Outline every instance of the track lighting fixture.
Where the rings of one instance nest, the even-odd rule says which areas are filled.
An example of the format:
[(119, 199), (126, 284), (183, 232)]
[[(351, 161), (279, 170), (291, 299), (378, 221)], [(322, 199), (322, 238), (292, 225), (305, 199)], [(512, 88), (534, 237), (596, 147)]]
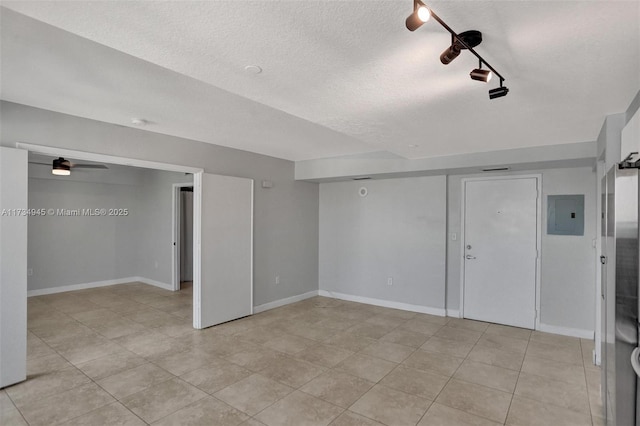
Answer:
[(407, 18), (405, 23), (407, 28), (411, 31), (414, 31), (418, 28), (423, 24), (429, 20), (431, 14), (429, 9), (419, 0), (414, 0), (414, 9), (412, 14)]
[(482, 36), (481, 32), (474, 30), (470, 30), (459, 34), (455, 37), (452, 36), (451, 46), (442, 53), (440, 57), (441, 62), (445, 65), (447, 65), (456, 58), (457, 58), (462, 50), (475, 47), (482, 42)]
[(442, 64), (447, 65), (451, 62), (456, 58), (458, 57), (461, 51), (459, 44), (454, 43), (441, 54), (440, 57)]
[(505, 96), (508, 94), (509, 90), (507, 87), (503, 87), (501, 83), (500, 87), (489, 90), (489, 99), (493, 99)]
[[(489, 95), (490, 99), (506, 96), (509, 91), (508, 87), (502, 86), (505, 80), (503, 76), (499, 73), (473, 49), (482, 42), (482, 36), (481, 32), (474, 30), (466, 31), (458, 34), (454, 31), (436, 14), (420, 0), (413, 0), (413, 12), (406, 20), (406, 28), (413, 32), (432, 17), (445, 29), (451, 34), (451, 45), (440, 55), (440, 59), (443, 64), (447, 65), (460, 55), (461, 51), (465, 49), (469, 51), (479, 59), (479, 67), (470, 72), (470, 77), (474, 80), (485, 82), (489, 82), (494, 74), (499, 78), (500, 87), (490, 90)], [(483, 70), (483, 64), (487, 69)]]
[(493, 75), (491, 71), (489, 70), (483, 70), (482, 67), (482, 61), (480, 61), (479, 66), (479, 68), (475, 69), (470, 72), (470, 75), (471, 79), (479, 81), (488, 82), (490, 81)]
[(471, 79), (479, 81), (487, 82), (491, 80), (492, 76), (492, 72), (488, 70), (479, 69), (475, 69), (470, 72), (470, 75)]

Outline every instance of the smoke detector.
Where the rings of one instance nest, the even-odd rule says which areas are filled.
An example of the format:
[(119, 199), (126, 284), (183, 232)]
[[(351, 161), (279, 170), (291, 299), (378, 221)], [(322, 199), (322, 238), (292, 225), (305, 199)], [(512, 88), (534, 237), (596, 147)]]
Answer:
[(145, 126), (149, 123), (146, 119), (140, 118), (132, 118), (131, 121), (132, 124), (136, 126)]

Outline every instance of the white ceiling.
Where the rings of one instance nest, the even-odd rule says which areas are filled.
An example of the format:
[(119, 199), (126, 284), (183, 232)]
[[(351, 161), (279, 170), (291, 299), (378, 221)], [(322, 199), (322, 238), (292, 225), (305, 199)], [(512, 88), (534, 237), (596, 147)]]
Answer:
[[(143, 117), (152, 122), (146, 129), (294, 160), (299, 160), (386, 151), (406, 159), (587, 141), (596, 139), (605, 115), (624, 111), (640, 87), (640, 1), (429, 1), (435, 12), (458, 32), (474, 28), (483, 32), (484, 42), (476, 49), (504, 76), (511, 91), (504, 99), (488, 100), (487, 90), (497, 85), (474, 82), (467, 75), (478, 63), (467, 51), (446, 67), (439, 62), (439, 55), (450, 43), (449, 35), (433, 19), (412, 34), (403, 25), (412, 8), (412, 1), (302, 1), (1, 1), (4, 7), (88, 39), (84, 40), (3, 9), (2, 16), (2, 99), (128, 126), (131, 117)], [(256, 76), (244, 72), (245, 65), (259, 65), (264, 71)]]

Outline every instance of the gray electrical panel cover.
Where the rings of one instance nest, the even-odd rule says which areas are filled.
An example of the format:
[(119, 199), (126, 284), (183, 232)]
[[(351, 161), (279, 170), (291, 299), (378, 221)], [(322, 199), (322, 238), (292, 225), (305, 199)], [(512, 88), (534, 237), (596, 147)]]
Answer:
[(547, 199), (547, 234), (554, 235), (567, 235), (580, 236), (584, 235), (584, 195), (549, 195)]

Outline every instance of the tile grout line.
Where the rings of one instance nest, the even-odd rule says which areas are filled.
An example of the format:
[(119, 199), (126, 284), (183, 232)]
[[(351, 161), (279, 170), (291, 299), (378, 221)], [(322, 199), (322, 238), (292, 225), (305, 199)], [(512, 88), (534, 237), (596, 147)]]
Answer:
[[(584, 366), (584, 359), (582, 355), (582, 343), (581, 339), (577, 338), (578, 339), (580, 354), (581, 364), (574, 363), (563, 361), (558, 361), (554, 359), (532, 356), (534, 358), (538, 358), (546, 362), (553, 362), (563, 364), (568, 364), (574, 366), (578, 366), (582, 367), (582, 376), (585, 387), (587, 398), (587, 405), (589, 409), (589, 413), (588, 414), (593, 424), (593, 417), (591, 413), (591, 405), (589, 399), (588, 383), (586, 381), (586, 369)], [(518, 396), (540, 404), (546, 404), (561, 409), (582, 415), (587, 415), (582, 411), (581, 411), (551, 402), (542, 401), (534, 397), (528, 396)], [(566, 384), (572, 384), (570, 382), (552, 377), (542, 376), (538, 374), (526, 372), (528, 374), (548, 380), (555, 381)], [(565, 347), (554, 343), (544, 343), (548, 345), (558, 347)], [(573, 338), (569, 336), (568, 338)]]
[(528, 350), (531, 339), (532, 333), (530, 333), (529, 336), (525, 350), (522, 362), (520, 368), (518, 372), (518, 376), (512, 393), (511, 401), (510, 401), (506, 416), (505, 415), (505, 420), (504, 424), (506, 425), (511, 409), (512, 404), (515, 397), (518, 384), (522, 371)]
[[(319, 377), (320, 375), (313, 378), (293, 391), (262, 410), (258, 413), (251, 417), (254, 419), (256, 418), (254, 417), (266, 410), (273, 405), (292, 394), (293, 392), (298, 391), (310, 396), (317, 398), (323, 401), (344, 410), (335, 418), (339, 417), (347, 411), (351, 411), (349, 409), (366, 394), (377, 385), (386, 377), (397, 368), (399, 367), (401, 363), (393, 363), (398, 364), (380, 379), (376, 382), (369, 382), (373, 384), (362, 394), (356, 401), (347, 408), (343, 408), (323, 399), (307, 393), (301, 390), (302, 387)], [(368, 346), (360, 350), (355, 352), (347, 358), (356, 354), (358, 354), (373, 357), (371, 358), (380, 359), (385, 361), (394, 362), (373, 356), (367, 355), (362, 353), (363, 350), (375, 343), (375, 341)], [(357, 377), (364, 380), (369, 381), (365, 379), (357, 376), (354, 376), (348, 373), (337, 370), (333, 370), (339, 363), (336, 366), (328, 368), (321, 375), (331, 370), (343, 373), (353, 377)], [(392, 329), (387, 333), (385, 335), (399, 328), (403, 324), (409, 321), (411, 319), (408, 319), (403, 322), (399, 324)], [(326, 339), (317, 343), (319, 344), (326, 344)], [(411, 353), (413, 354), (420, 348), (412, 348), (415, 350)], [(366, 323), (366, 320), (362, 321), (359, 321), (359, 324)], [(358, 335), (357, 336), (369, 338), (368, 336)], [(381, 340), (370, 338), (377, 341), (378, 342)], [(366, 416), (362, 416), (369, 419), (375, 421)], [(373, 316), (381, 315), (379, 314), (374, 314)], [(376, 324), (367, 323), (367, 324), (376, 325)], [(309, 363), (313, 365), (317, 364)], [(354, 326), (358, 325), (357, 323)], [(362, 415), (357, 413), (355, 414)], [(346, 328), (348, 329), (352, 327)], [(335, 419), (331, 421), (333, 422)]]
[[(72, 367), (66, 367), (69, 369), (73, 368), (89, 379), (90, 383), (94, 383), (94, 384), (102, 389), (94, 380), (87, 375), (74, 364), (70, 360), (60, 353), (56, 349), (51, 346), (42, 338), (32, 331), (31, 331), (38, 339), (52, 350), (60, 357), (66, 361)], [(52, 306), (51, 308), (55, 311), (60, 313), (68, 317), (74, 321), (84, 326), (81, 322), (72, 317), (68, 314), (59, 310)], [(68, 389), (63, 392), (66, 392), (83, 386), (85, 385), (79, 385)], [(64, 420), (65, 422), (74, 419), (72, 418)], [(73, 417), (76, 418), (87, 413), (84, 413), (79, 416)], [(52, 394), (47, 397), (55, 395), (56, 394)], [(14, 402), (14, 406), (18, 407)], [(95, 409), (105, 407), (102, 406)], [(28, 421), (27, 424), (31, 424)], [(37, 358), (42, 358), (41, 356)], [(20, 411), (21, 415), (23, 413)], [(28, 363), (28, 358), (27, 361)], [(59, 371), (61, 370), (56, 370)], [(107, 405), (109, 404), (104, 404)], [(26, 422), (26, 417), (25, 420)]]
[[(177, 409), (158, 419), (157, 419), (150, 423), (146, 422), (145, 420), (141, 418), (141, 420), (142, 420), (147, 424), (155, 423), (172, 415), (183, 409), (200, 401), (209, 397), (215, 398), (217, 401), (218, 399), (204, 391), (189, 383), (179, 377), (175, 377), (158, 383), (159, 384), (165, 383), (176, 378), (184, 383), (189, 386), (192, 386), (201, 391), (206, 395), (184, 406), (182, 406)], [(126, 405), (118, 400), (123, 406), (133, 412), (133, 411), (129, 409)], [(218, 400), (220, 401), (224, 403), (224, 401)], [(237, 410), (241, 412), (243, 411)], [(145, 390), (148, 389), (147, 387)], [(235, 410), (235, 407), (231, 407), (234, 408)], [(135, 415), (138, 417), (140, 416)]]
[[(88, 412), (82, 414), (73, 418), (64, 421), (67, 422), (84, 415), (89, 414), (89, 413), (105, 407), (106, 406), (114, 403), (118, 403), (137, 417), (146, 424), (146, 422), (130, 410), (125, 405), (121, 403), (119, 399), (114, 396), (101, 386), (97, 381), (90, 377), (82, 370), (75, 364), (70, 361), (56, 350), (57, 354), (64, 359), (77, 370), (90, 380), (94, 384), (114, 399), (114, 402), (109, 403)], [(112, 354), (106, 354), (105, 357), (114, 355)], [(75, 320), (83, 325), (79, 320)], [(94, 360), (90, 360), (85, 362), (90, 362)], [(111, 341), (113, 339), (108, 339)], [(112, 342), (116, 344), (116, 342)], [(95, 358), (98, 359), (100, 358)], [(124, 370), (127, 371), (129, 370)]]
[(23, 420), (24, 420), (25, 424), (29, 425), (30, 424), (27, 420), (22, 412), (18, 406), (13, 400), (7, 392), (5, 390), (5, 394), (15, 408), (18, 412)]
[(591, 393), (589, 388), (589, 384), (586, 375), (587, 375), (584, 357), (582, 339), (579, 340), (580, 348), (580, 353), (582, 362), (583, 376), (585, 384), (587, 391), (587, 401), (589, 410), (589, 414), (591, 421), (592, 426), (595, 425), (595, 420), (593, 415), (593, 411), (591, 405)]
[[(64, 420), (67, 422), (95, 411), (104, 407), (112, 404), (117, 403), (121, 405), (135, 416), (140, 419), (143, 423), (148, 424), (145, 420), (141, 418), (124, 404), (122, 403), (120, 399), (116, 397), (109, 392), (97, 382), (97, 381), (90, 377), (75, 364), (68, 359), (51, 346), (39, 336), (31, 331), (32, 333), (59, 356), (69, 363), (70, 365), (81, 373), (90, 380), (90, 382), (94, 384), (114, 399), (114, 401), (94, 409), (75, 417)], [(128, 348), (124, 347), (118, 343), (113, 339), (103, 335), (91, 327), (85, 324), (81, 321), (71, 316), (71, 315), (52, 306), (51, 307), (53, 310), (68, 317), (73, 321), (84, 327), (88, 328), (93, 332), (99, 335), (113, 343), (121, 347), (126, 351), (131, 352)], [(98, 309), (106, 309), (111, 312), (121, 317), (129, 318), (124, 314), (113, 311), (107, 307), (101, 305), (95, 304), (101, 307)], [(149, 360), (145, 357), (141, 357), (147, 362), (159, 368), (162, 368)], [(105, 358), (114, 354), (107, 354), (103, 357), (94, 358), (96, 359)], [(75, 389), (85, 385), (81, 385), (68, 389), (67, 391)], [(122, 371), (129, 371), (140, 366), (136, 366), (128, 369)], [(163, 369), (164, 371), (176, 378), (176, 376), (166, 370)], [(141, 390), (142, 392), (152, 386), (150, 385)], [(140, 324), (147, 329), (150, 329), (145, 324)], [(173, 379), (168, 379), (159, 383), (163, 383), (167, 381)], [(95, 361), (94, 359), (90, 360), (85, 361), (87, 362)], [(136, 320), (130, 320), (139, 324)], [(146, 305), (146, 304), (139, 302), (135, 302)], [(140, 356), (140, 355), (134, 353), (135, 355)], [(110, 377), (109, 375), (104, 378)], [(50, 304), (43, 302), (48, 305)]]
[[(487, 323), (489, 324), (481, 334), (467, 354), (463, 359), (463, 360), (450, 377), (448, 381), (438, 394), (436, 398), (439, 397), (442, 392), (446, 387), (454, 378), (454, 376), (466, 360), (474, 361), (468, 358), (473, 350), (479, 343), (482, 338), (486, 333), (486, 330), (490, 327), (491, 323)], [(490, 419), (481, 415), (467, 412), (468, 411), (458, 409), (458, 408), (450, 406), (440, 402), (439, 404), (467, 413), (490, 421), (495, 421), (492, 419)], [(494, 390), (500, 390), (484, 385), (480, 385)], [(455, 378), (459, 380), (467, 383), (476, 384), (474, 383)], [(479, 362), (486, 365), (494, 366), (493, 365)], [(507, 415), (505, 415), (505, 423), (508, 413), (508, 409), (507, 411)], [(513, 399), (513, 392), (512, 397)]]
[[(369, 311), (364, 310), (362, 315), (360, 315), (358, 320), (353, 320), (357, 323), (347, 328), (348, 329), (365, 324), (369, 326), (374, 326), (383, 325), (385, 324), (375, 324), (375, 322), (367, 322), (368, 319), (379, 317), (388, 317), (392, 322), (401, 321), (391, 328), (382, 337), (376, 338), (371, 338), (372, 342), (364, 348), (362, 348), (357, 351), (353, 352), (350, 356), (357, 354), (387, 361), (392, 362), (396, 365), (392, 369), (385, 374), (376, 382), (371, 385), (358, 399), (359, 400), (375, 386), (379, 385), (384, 386), (381, 382), (391, 374), (399, 370), (400, 366), (407, 366), (403, 363), (410, 357), (422, 350), (422, 346), (434, 337), (439, 337), (435, 335), (438, 332), (450, 323), (449, 319), (444, 323), (438, 324), (439, 327), (436, 331), (436, 333), (425, 335), (427, 338), (423, 344), (417, 347), (405, 345), (401, 343), (390, 341), (388, 343), (400, 345), (412, 349), (410, 353), (399, 362), (389, 360), (385, 358), (379, 358), (378, 356), (365, 354), (363, 351), (367, 348), (376, 343), (387, 342), (387, 341), (380, 340), (386, 335), (400, 329), (408, 322), (416, 318), (417, 318), (417, 313), (408, 318), (402, 318), (391, 315), (386, 315), (386, 313), (377, 309), (373, 309)], [(238, 409), (238, 411), (254, 419), (259, 414), (288, 396), (297, 391), (316, 398), (341, 409), (340, 413), (332, 421), (343, 415), (346, 411), (350, 411), (349, 408), (344, 408), (336, 405), (319, 397), (316, 397), (301, 390), (300, 389), (321, 375), (331, 371), (334, 371), (335, 365), (332, 367), (328, 367), (310, 362), (303, 359), (298, 359), (296, 356), (300, 351), (296, 354), (282, 353), (287, 357), (322, 369), (323, 370), (319, 375), (314, 377), (297, 387), (282, 398), (279, 399), (252, 416)], [(429, 406), (417, 422), (420, 422), (429, 411), (431, 407), (449, 384), (465, 362), (469, 361), (471, 354), (476, 347), (479, 347), (480, 342), (485, 336), (489, 336), (494, 333), (488, 333), (490, 326), (489, 324), (480, 334), (471, 347), (466, 353), (459, 365), (455, 369), (448, 377), (446, 382), (431, 402)], [(179, 376), (174, 374), (157, 364), (158, 360), (157, 358), (154, 362), (151, 358), (141, 356), (146, 363), (148, 363), (167, 372), (172, 378), (166, 380), (172, 380), (176, 378), (181, 381), (191, 386), (204, 392), (206, 395), (197, 400), (199, 401), (208, 396), (220, 401), (225, 404), (230, 405), (225, 402), (220, 400), (211, 394), (187, 382)], [(515, 395), (515, 391), (518, 385), (522, 372), (523, 364), (529, 349), (529, 345), (532, 341), (532, 335), (530, 332), (524, 352), (523, 360), (521, 361), (515, 386), (511, 393), (511, 397), (505, 420), (506, 423), (509, 414), (511, 411), (512, 405)], [(264, 344), (257, 344), (253, 342), (244, 340), (236, 335), (248, 330), (254, 329), (264, 324), (252, 323), (253, 327), (250, 326), (248, 329), (235, 331), (228, 335), (224, 333), (224, 336), (242, 342), (246, 342), (264, 349)], [(86, 325), (81, 321), (72, 317), (65, 312), (61, 311), (54, 307), (50, 306), (53, 311), (60, 313), (70, 318), (77, 323), (89, 329), (97, 335), (111, 341), (113, 340), (96, 331), (96, 330)], [(35, 333), (32, 334), (46, 346), (76, 369), (81, 371), (84, 375), (88, 377), (86, 373), (78, 368), (75, 364), (69, 362), (67, 358), (63, 356)], [(289, 316), (285, 315), (284, 318), (275, 319), (269, 323), (263, 325), (267, 327), (272, 327), (271, 323), (275, 323), (292, 317), (301, 317), (305, 314), (292, 309), (286, 312), (290, 315)], [(589, 397), (589, 392), (586, 371), (585, 360), (582, 355), (583, 343), (580, 339), (579, 346), (582, 364), (583, 380), (586, 385), (587, 391), (587, 397)], [(344, 348), (327, 343), (331, 338), (316, 340), (317, 339), (309, 339), (315, 342), (311, 345), (308, 347), (302, 351), (321, 344), (332, 346), (339, 349), (346, 350)], [(301, 329), (300, 334), (292, 333), (288, 330), (284, 329), (282, 331), (283, 335), (307, 339)], [(304, 322), (304, 326), (314, 327), (318, 326), (324, 328), (318, 324), (330, 318), (322, 318), (308, 323)], [(168, 315), (173, 315), (141, 302), (135, 302), (141, 305), (147, 306), (156, 311), (164, 313)], [(172, 341), (178, 341), (184, 334), (180, 334), (179, 336), (175, 337), (168, 335), (164, 335)], [(186, 344), (187, 351), (197, 348), (195, 342), (192, 344)], [(110, 394), (94, 380), (89, 377), (89, 380), (108, 394)], [(451, 327), (457, 329), (473, 331), (478, 331), (471, 328), (459, 327)], [(344, 330), (335, 330), (331, 329), (335, 336), (337, 333), (348, 333)], [(411, 393), (405, 392), (399, 389), (391, 388), (399, 392), (408, 394), (409, 395), (420, 396)], [(590, 400), (588, 401), (591, 421), (593, 422), (593, 416), (591, 413), (591, 403)], [(441, 338), (447, 341), (455, 342), (459, 340), (442, 337)], [(113, 342), (128, 352), (132, 352), (115, 341)], [(153, 330), (153, 327), (149, 327), (139, 322), (146, 330)], [(186, 407), (186, 406), (180, 408), (164, 417), (165, 418)], [(112, 356), (115, 354), (108, 354), (101, 357), (95, 358), (98, 359)], [(353, 304), (345, 304), (345, 308), (352, 308)], [(355, 334), (354, 336), (368, 337), (366, 334), (362, 335)], [(224, 358), (220, 358), (235, 365), (238, 365)], [(252, 374), (259, 374), (261, 373), (250, 370)], [(126, 316), (124, 314), (114, 313), (122, 317)], [(120, 400), (116, 398), (113, 398), (120, 404), (122, 404)], [(124, 370), (127, 371), (136, 368), (137, 366)], [(104, 308), (103, 306), (98, 304), (95, 304), (100, 308)], [(103, 407), (99, 407), (89, 412), (92, 412)], [(151, 385), (142, 390), (144, 390), (149, 388), (154, 385)], [(439, 351), (435, 354), (443, 355)], [(428, 372), (432, 372), (435, 370), (425, 370)], [(499, 390), (490, 386), (488, 388)], [(105, 308), (111, 312), (113, 312), (109, 308)], [(132, 322), (138, 322), (129, 318)], [(352, 374), (344, 372), (346, 374), (351, 376)], [(132, 411), (125, 406), (128, 411)], [(486, 418), (482, 416), (477, 416), (481, 418)], [(136, 355), (140, 357), (137, 353), (133, 352)], [(176, 316), (179, 320), (182, 318)], [(86, 362), (94, 361), (92, 359)], [(366, 416), (362, 416), (365, 418), (370, 418)], [(40, 357), (34, 358), (39, 360)], [(240, 367), (245, 368), (244, 366), (240, 365)], [(232, 327), (229, 331), (233, 331)], [(503, 337), (511, 337), (506, 335)], [(423, 351), (429, 353), (431, 351)], [(442, 373), (438, 373), (439, 375), (443, 375)], [(22, 414), (19, 409), (18, 410), (22, 416)], [(136, 417), (139, 417), (132, 412)], [(413, 331), (408, 329), (407, 329), (407, 331)], [(487, 363), (486, 365), (493, 365)], [(533, 400), (533, 401), (540, 402), (540, 401)], [(470, 414), (477, 415), (477, 414), (470, 413)], [(46, 354), (41, 357), (47, 356)], [(188, 405), (195, 403), (196, 401)], [(456, 337), (452, 335), (451, 337)], [(463, 412), (467, 411), (461, 410)]]
[[(449, 384), (455, 373), (462, 364), (462, 361), (460, 364), (452, 374), (448, 377), (447, 381), (438, 392), (434, 398), (428, 409), (423, 414), (416, 424), (420, 423), (429, 411), (433, 405), (434, 404), (435, 404), (437, 399), (445, 388)], [(427, 341), (432, 337), (445, 326), (450, 322), (450, 318), (449, 320), (448, 317), (444, 317), (448, 319), (447, 320), (444, 324), (442, 324), (438, 330), (432, 336), (431, 335)], [(446, 339), (444, 340), (448, 340), (450, 339)], [(464, 363), (464, 358), (463, 361)], [(452, 408), (454, 407), (449, 407)]]

